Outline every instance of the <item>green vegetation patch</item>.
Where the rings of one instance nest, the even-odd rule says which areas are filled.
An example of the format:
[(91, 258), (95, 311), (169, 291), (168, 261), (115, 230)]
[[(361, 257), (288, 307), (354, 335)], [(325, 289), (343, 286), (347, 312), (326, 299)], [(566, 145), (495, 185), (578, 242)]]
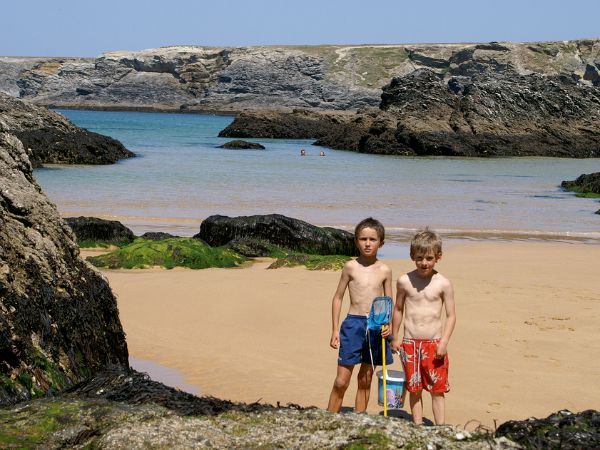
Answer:
[(119, 244), (105, 242), (101, 241), (88, 240), (84, 240), (76, 243), (81, 248), (100, 248), (111, 249), (120, 247), (124, 246), (128, 244), (127, 242), (117, 243)]
[(282, 257), (280, 257), (267, 268), (274, 269), (284, 267), (291, 267), (303, 265), (309, 270), (341, 270), (346, 262), (350, 260), (352, 257), (341, 255), (314, 255), (293, 253)]
[(600, 198), (600, 194), (592, 192), (579, 192), (575, 190), (573, 191), (576, 192), (576, 197), (587, 198)]
[(362, 47), (351, 48), (340, 63), (344, 64), (345, 70), (354, 74), (355, 82), (359, 85), (378, 88), (388, 83), (394, 74), (394, 70), (408, 59), (408, 54), (403, 47), (383, 47), (361, 46)]
[(235, 252), (248, 257), (268, 257), (277, 258), (285, 256), (290, 252), (282, 248), (271, 243), (266, 240), (257, 238), (242, 238), (244, 239), (235, 240), (230, 242), (225, 246)]
[(595, 192), (585, 188), (585, 187), (572, 184), (568, 185), (563, 184), (562, 187), (567, 191), (574, 192), (576, 195), (576, 197), (585, 198), (600, 198), (600, 193)]
[(23, 408), (17, 409), (0, 409), (0, 447), (3, 448), (28, 448), (45, 442), (48, 435), (62, 428), (72, 421), (72, 417), (77, 414), (78, 408), (78, 404), (47, 403), (49, 404), (37, 403), (35, 407), (28, 405)]
[(361, 450), (375, 448), (387, 448), (392, 446), (392, 440), (383, 432), (375, 432), (359, 438), (354, 442), (346, 447), (349, 450)]
[(40, 369), (44, 372), (48, 379), (51, 389), (59, 391), (64, 389), (70, 385), (70, 381), (67, 377), (54, 362), (45, 357), (42, 353), (39, 353), (34, 356), (34, 366)]
[(160, 266), (170, 269), (176, 267), (185, 267), (193, 269), (200, 269), (214, 267), (234, 267), (246, 261), (245, 257), (229, 249), (221, 247), (212, 247), (197, 239), (191, 238), (172, 238), (156, 241), (137, 238), (134, 242), (110, 253), (87, 258), (94, 266), (113, 269), (120, 268), (132, 269), (137, 268), (146, 268), (156, 266)]

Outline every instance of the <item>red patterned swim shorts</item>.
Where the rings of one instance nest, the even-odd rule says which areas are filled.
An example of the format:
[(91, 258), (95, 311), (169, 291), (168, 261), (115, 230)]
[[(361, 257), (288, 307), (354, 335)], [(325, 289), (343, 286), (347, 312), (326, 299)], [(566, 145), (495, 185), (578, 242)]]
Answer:
[(410, 392), (419, 392), (424, 389), (431, 393), (444, 393), (449, 392), (448, 373), (449, 365), (448, 354), (441, 358), (435, 358), (438, 343), (439, 339), (432, 340), (414, 339), (405, 338), (402, 343), (402, 348), (400, 354), (401, 360), (403, 364), (406, 377), (407, 389)]

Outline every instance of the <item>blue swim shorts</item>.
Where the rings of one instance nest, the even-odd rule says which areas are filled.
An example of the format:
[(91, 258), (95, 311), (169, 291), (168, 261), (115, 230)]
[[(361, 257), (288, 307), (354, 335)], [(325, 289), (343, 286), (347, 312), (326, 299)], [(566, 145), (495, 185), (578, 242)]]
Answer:
[[(373, 364), (377, 366), (382, 366), (381, 338), (381, 334), (380, 330), (370, 330), (367, 336), (367, 316), (353, 315), (349, 314), (342, 323), (340, 330), (340, 344), (338, 362), (339, 365), (354, 365), (362, 363), (371, 364), (371, 358), (369, 350), (369, 338), (371, 345), (371, 349), (373, 356)], [(393, 361), (392, 353), (390, 348), (391, 336), (386, 339), (386, 364), (391, 364)]]

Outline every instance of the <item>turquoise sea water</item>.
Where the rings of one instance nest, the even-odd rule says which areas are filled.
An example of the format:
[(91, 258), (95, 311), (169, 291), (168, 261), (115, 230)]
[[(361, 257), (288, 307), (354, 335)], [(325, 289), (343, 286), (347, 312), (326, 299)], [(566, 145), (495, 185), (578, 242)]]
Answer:
[[(458, 159), (381, 156), (326, 149), (326, 157), (318, 157), (321, 148), (310, 146), (311, 141), (253, 139), (267, 147), (265, 151), (216, 149), (229, 139), (217, 138), (217, 133), (231, 122), (232, 117), (222, 116), (129, 112), (61, 111), (78, 126), (116, 138), (140, 156), (108, 166), (54, 166), (35, 170), (35, 177), (64, 216), (87, 215), (119, 220), (139, 234), (148, 231), (165, 231), (180, 235), (192, 235), (198, 232), (201, 220), (212, 214), (241, 215), (280, 213), (316, 224), (349, 228), (366, 216), (376, 217), (385, 224), (390, 240), (403, 241), (416, 228), (429, 224), (449, 237), (520, 239), (536, 238), (600, 242), (600, 215), (593, 214), (600, 206), (598, 199), (582, 199), (560, 189), (560, 181), (574, 179), (582, 173), (600, 171), (600, 159), (515, 158), (491, 159), (462, 158)], [(300, 148), (305, 148), (309, 156), (299, 156)]]

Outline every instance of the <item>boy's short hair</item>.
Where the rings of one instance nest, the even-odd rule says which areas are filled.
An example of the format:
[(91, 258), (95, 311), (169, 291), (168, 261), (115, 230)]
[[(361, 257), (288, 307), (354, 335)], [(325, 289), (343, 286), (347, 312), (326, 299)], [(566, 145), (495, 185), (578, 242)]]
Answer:
[(437, 256), (441, 255), (442, 251), (442, 241), (439, 235), (428, 227), (418, 230), (413, 237), (410, 247), (410, 256), (413, 261), (418, 254), (425, 254), (431, 251)]
[(375, 230), (377, 234), (379, 239), (383, 242), (385, 237), (385, 231), (384, 227), (381, 222), (371, 217), (368, 217), (360, 222), (356, 225), (354, 235), (356, 239), (360, 231), (365, 228), (371, 228)]

